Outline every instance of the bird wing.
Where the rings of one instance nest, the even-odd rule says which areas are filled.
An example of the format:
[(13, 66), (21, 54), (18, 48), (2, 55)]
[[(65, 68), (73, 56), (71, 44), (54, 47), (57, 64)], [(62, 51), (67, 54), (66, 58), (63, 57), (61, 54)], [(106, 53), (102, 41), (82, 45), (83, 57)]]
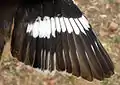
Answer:
[(34, 67), (39, 67), (42, 71), (46, 70), (53, 71), (53, 70), (64, 71), (71, 73), (76, 76), (80, 76), (90, 81), (92, 81), (94, 77), (95, 78), (101, 80), (107, 77), (110, 77), (114, 72), (114, 67), (112, 62), (109, 56), (98, 39), (93, 31), (91, 26), (86, 18), (76, 5), (74, 4), (72, 0), (43, 0), (39, 1), (39, 0), (34, 3), (32, 2), (27, 3), (22, 3), (17, 10), (15, 18), (15, 24), (12, 37), (11, 49), (12, 55), (16, 57), (21, 61)]

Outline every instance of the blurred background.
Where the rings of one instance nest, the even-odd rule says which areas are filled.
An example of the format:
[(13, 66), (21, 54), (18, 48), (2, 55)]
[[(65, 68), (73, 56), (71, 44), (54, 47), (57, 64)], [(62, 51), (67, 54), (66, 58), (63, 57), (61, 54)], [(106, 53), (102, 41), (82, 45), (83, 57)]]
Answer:
[[(68, 74), (55, 72), (51, 73), (44, 73), (37, 69), (35, 69), (29, 66), (26, 66), (10, 56), (11, 55), (5, 55), (7, 54), (7, 50), (3, 55), (3, 58), (1, 62), (0, 63), (0, 85), (120, 85), (120, 0), (75, 0), (76, 3), (79, 7), (82, 12), (83, 10), (83, 12), (88, 19), (92, 26), (98, 37), (109, 54), (114, 63), (115, 67), (115, 74), (110, 78), (106, 79), (103, 81), (94, 80), (93, 82), (89, 82), (81, 78), (77, 78), (71, 75), (66, 75)], [(7, 46), (6, 48), (8, 48)]]

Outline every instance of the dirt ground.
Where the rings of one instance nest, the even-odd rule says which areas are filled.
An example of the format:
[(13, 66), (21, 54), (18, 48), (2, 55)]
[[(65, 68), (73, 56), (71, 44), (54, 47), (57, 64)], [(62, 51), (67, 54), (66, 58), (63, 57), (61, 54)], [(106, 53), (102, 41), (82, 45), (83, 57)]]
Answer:
[(2, 59), (0, 63), (0, 85), (120, 85), (120, 0), (74, 0), (78, 3), (77, 4), (81, 10), (82, 11), (83, 11), (86, 16), (91, 24), (92, 24), (94, 30), (98, 36), (104, 47), (105, 47), (114, 63), (115, 67), (115, 74), (110, 78), (106, 79), (102, 81), (94, 80), (93, 82), (89, 82), (81, 78), (77, 78), (71, 75), (65, 74), (64, 72), (58, 73), (60, 72), (55, 72), (51, 73), (47, 72), (43, 72), (37, 69), (35, 69), (29, 66), (27, 66), (15, 59), (11, 57), (11, 56), (9, 53), (9, 42), (6, 46), (7, 49), (4, 53), (2, 57)]

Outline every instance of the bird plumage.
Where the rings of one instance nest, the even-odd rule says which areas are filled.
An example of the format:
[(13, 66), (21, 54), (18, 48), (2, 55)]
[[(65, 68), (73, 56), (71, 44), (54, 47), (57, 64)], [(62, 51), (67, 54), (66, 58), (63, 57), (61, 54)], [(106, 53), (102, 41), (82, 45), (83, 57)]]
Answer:
[(110, 77), (114, 72), (114, 67), (112, 62), (109, 56), (103, 47), (93, 31), (91, 26), (86, 18), (76, 5), (74, 4), (72, 0), (35, 0), (31, 1), (27, 0), (22, 0), (18, 5), (15, 13), (16, 13), (14, 17), (14, 27), (12, 35), (11, 46), (11, 52), (14, 57), (17, 57), (17, 59), (25, 63), (34, 66), (32, 67), (37, 67), (44, 71), (45, 70), (54, 71), (52, 70), (65, 71), (79, 77), (80, 76), (90, 81), (92, 81), (94, 77), (95, 78), (101, 80), (102, 80), (107, 77)]

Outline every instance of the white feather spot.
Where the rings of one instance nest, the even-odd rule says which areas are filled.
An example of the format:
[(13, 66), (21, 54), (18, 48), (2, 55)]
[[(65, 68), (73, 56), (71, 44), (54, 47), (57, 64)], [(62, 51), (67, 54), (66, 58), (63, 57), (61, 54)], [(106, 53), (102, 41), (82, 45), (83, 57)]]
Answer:
[(89, 23), (85, 16), (83, 15), (82, 14), (82, 18), (88, 25), (89, 28)]
[(51, 21), (52, 32), (52, 36), (55, 37), (56, 26), (55, 25), (55, 20), (52, 16)]
[(44, 17), (44, 19), (42, 20), (40, 20), (39, 35), (40, 38), (46, 38), (44, 37), (50, 38), (51, 31), (50, 18), (48, 17)]
[(72, 26), (71, 25), (68, 19), (69, 18), (64, 18), (65, 23), (67, 28), (68, 33), (74, 32), (73, 31)]
[(45, 38), (47, 33), (47, 38), (50, 38), (51, 30), (51, 28), (50, 17), (46, 17), (46, 26), (47, 26), (46, 30), (46, 34), (45, 35), (44, 34)]
[(38, 35), (38, 30), (39, 22), (34, 22), (36, 23), (31, 24), (33, 23), (28, 24), (27, 29), (27, 31), (25, 32), (30, 33), (35, 39)]
[(75, 31), (76, 34), (79, 34), (80, 32), (80, 31), (75, 22), (73, 19), (73, 18), (68, 19), (70, 20), (72, 26), (74, 31)]
[(61, 32), (60, 22), (58, 17), (55, 17), (56, 24), (57, 32)]
[(38, 17), (33, 24), (28, 24), (27, 29), (27, 31), (25, 32), (29, 33), (35, 38), (39, 36), (40, 38), (44, 37), (45, 39), (45, 37), (50, 38), (51, 29), (50, 18), (48, 17), (44, 17), (43, 21), (42, 19), (41, 21), (41, 17)]
[(76, 19), (74, 19), (77, 24), (79, 27), (79, 28), (81, 31), (81, 33), (82, 31), (85, 35), (86, 33), (83, 27), (80, 23), (77, 17)]
[(38, 29), (40, 25), (38, 21), (34, 21), (36, 22), (33, 24), (33, 29), (32, 30), (33, 36), (34, 38), (38, 37), (39, 33)]
[(88, 30), (90, 30), (87, 28), (90, 28), (88, 21), (87, 21), (83, 15), (81, 15), (83, 16), (79, 18), (79, 20), (82, 24), (85, 29)]
[(63, 32), (67, 31), (66, 30), (66, 28), (64, 22), (63, 17), (61, 17), (60, 20), (62, 31)]

